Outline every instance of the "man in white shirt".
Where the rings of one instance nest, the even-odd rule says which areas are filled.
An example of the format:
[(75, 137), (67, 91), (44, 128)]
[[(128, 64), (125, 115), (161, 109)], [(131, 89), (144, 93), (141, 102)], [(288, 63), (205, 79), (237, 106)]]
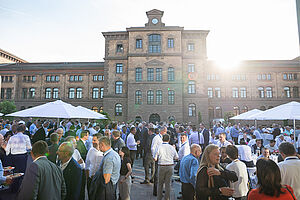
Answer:
[(278, 147), (276, 145), (275, 140), (271, 140), (269, 141), (271, 142), (264, 147), (269, 149), (271, 154), (278, 151)]
[(229, 157), (232, 162), (231, 163), (227, 165), (226, 169), (230, 170), (235, 172), (238, 178), (238, 181), (234, 182), (230, 182), (230, 188), (233, 188), (234, 190), (233, 197), (236, 199), (245, 200), (247, 199), (248, 187), (248, 175), (246, 165), (238, 159), (238, 148), (233, 145), (228, 145), (226, 148), (226, 153)]
[(286, 142), (282, 142), (279, 147), (279, 151), (284, 161), (279, 163), (278, 164), (281, 174), (281, 184), (284, 185), (288, 185), (292, 187), (297, 200), (298, 199), (300, 199), (300, 161), (298, 157), (296, 155), (296, 151), (293, 144)]
[(202, 134), (196, 130), (196, 129), (193, 125), (192, 129), (191, 134), (189, 138), (189, 143), (190, 145), (194, 144), (203, 145), (204, 143), (204, 139)]
[(158, 172), (159, 176), (158, 185), (158, 195), (157, 200), (161, 200), (163, 195), (163, 185), (165, 185), (165, 194), (164, 198), (165, 200), (169, 200), (170, 198), (170, 188), (171, 178), (173, 174), (173, 171), (174, 159), (178, 159), (178, 155), (174, 147), (169, 144), (170, 138), (169, 134), (164, 134), (163, 137), (163, 142), (158, 148), (154, 156), (154, 160), (158, 160)]
[(130, 151), (130, 157), (132, 162), (132, 166), (133, 168), (134, 161), (136, 157), (137, 149), (137, 145), (140, 144), (140, 141), (136, 141), (134, 135), (135, 137), (136, 132), (136, 128), (135, 127), (131, 127), (129, 135), (127, 136), (127, 140), (126, 144)]
[(247, 167), (253, 167), (255, 166), (253, 162), (252, 156), (251, 147), (246, 145), (245, 141), (243, 139), (240, 141), (240, 145), (238, 147), (238, 152), (240, 160), (245, 163)]
[(228, 147), (226, 146), (231, 145), (231, 143), (226, 140), (226, 134), (227, 133), (223, 132), (219, 134), (219, 141), (217, 142), (217, 146), (222, 147)]
[(276, 139), (276, 146), (279, 147), (281, 143), (286, 142), (284, 138), (284, 135), (282, 134), (277, 138)]
[(5, 128), (0, 131), (0, 134), (4, 136), (5, 136), (6, 132), (8, 132), (10, 129), (10, 124), (7, 124)]
[(190, 154), (190, 146), (187, 140), (187, 134), (185, 133), (181, 133), (180, 140), (181, 138), (181, 144), (182, 144), (178, 151), (179, 161), (185, 156), (189, 154)]

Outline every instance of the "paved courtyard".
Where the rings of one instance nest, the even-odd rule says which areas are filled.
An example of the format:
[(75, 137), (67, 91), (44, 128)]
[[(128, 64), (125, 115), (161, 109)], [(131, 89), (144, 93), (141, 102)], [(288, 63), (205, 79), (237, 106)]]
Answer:
[[(132, 186), (131, 191), (131, 200), (154, 200), (158, 199), (153, 195), (153, 184), (141, 184), (139, 183), (144, 181), (144, 169), (142, 165), (142, 159), (139, 159), (135, 161), (133, 171), (133, 175), (134, 177)], [(176, 200), (179, 195), (181, 184), (178, 182), (174, 180), (180, 177), (176, 175), (173, 175), (173, 180), (171, 186), (171, 200)]]

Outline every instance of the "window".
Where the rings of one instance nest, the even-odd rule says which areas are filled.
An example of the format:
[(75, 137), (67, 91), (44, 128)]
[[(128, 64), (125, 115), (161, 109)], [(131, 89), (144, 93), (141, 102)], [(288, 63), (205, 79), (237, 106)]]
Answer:
[(157, 90), (156, 93), (156, 104), (160, 105), (161, 103), (162, 105), (162, 91), (161, 90)]
[(81, 75), (70, 75), (69, 80), (71, 82), (75, 81), (74, 82), (82, 81), (83, 80), (83, 76)]
[(46, 99), (50, 99), (51, 97), (51, 88), (46, 88), (45, 91), (45, 97)]
[(241, 80), (246, 80), (246, 75), (244, 74), (241, 75)]
[(119, 104), (119, 103), (115, 105), (115, 116), (122, 116), (122, 104)]
[(222, 118), (222, 111), (221, 107), (217, 106), (219, 107), (216, 107), (216, 118)]
[(238, 106), (234, 106), (236, 107), (233, 107), (234, 111), (234, 115), (236, 116), (240, 114), (240, 110)]
[(258, 89), (259, 95), (260, 98), (264, 98), (264, 88), (263, 87), (259, 87)]
[(72, 74), (69, 78), (69, 81), (74, 81), (74, 76)]
[(188, 64), (188, 72), (195, 72), (195, 65), (193, 64)]
[(283, 79), (286, 80), (287, 80), (287, 74), (283, 74)]
[(195, 81), (189, 81), (188, 84), (188, 93), (191, 94), (195, 94), (196, 93), (195, 88)]
[(188, 51), (194, 51), (194, 43), (188, 43), (187, 47)]
[(91, 111), (98, 112), (98, 107), (97, 106), (93, 106), (92, 109), (93, 110)]
[(55, 76), (53, 74), (51, 77), (51, 82), (54, 82), (55, 80)]
[(53, 99), (58, 99), (59, 97), (59, 89), (57, 88), (53, 88)]
[(238, 88), (232, 88), (232, 97), (234, 98), (238, 98)]
[(117, 47), (116, 52), (118, 53), (122, 53), (123, 51), (123, 44), (117, 44)]
[(294, 76), (294, 80), (297, 80), (297, 74), (295, 72)]
[(1, 99), (4, 99), (5, 95), (5, 89), (3, 88), (1, 88)]
[(208, 115), (210, 120), (214, 118), (214, 108), (213, 107), (209, 107), (208, 110)]
[(123, 64), (121, 63), (117, 63), (116, 66), (116, 73), (123, 73)]
[(51, 81), (51, 77), (50, 76), (46, 76), (46, 81), (49, 82)]
[(299, 88), (297, 87), (293, 87), (293, 97), (295, 98), (299, 98)]
[(93, 81), (103, 81), (104, 80), (104, 76), (102, 75), (93, 75)]
[(156, 68), (156, 81), (162, 81), (162, 68)]
[(247, 93), (246, 88), (242, 87), (244, 88), (240, 88), (240, 97), (243, 98), (247, 98)]
[(92, 93), (92, 98), (94, 99), (98, 99), (99, 97), (99, 88), (93, 88)]
[(142, 81), (142, 68), (136, 68), (136, 74), (135, 72), (136, 82)]
[(188, 109), (188, 116), (191, 117), (197, 116), (196, 115), (196, 105), (192, 103), (193, 104), (189, 104)]
[(262, 80), (266, 80), (266, 74), (262, 74)]
[(27, 99), (27, 88), (22, 88), (22, 99)]
[(117, 81), (115, 85), (115, 93), (118, 94), (122, 94), (123, 85), (122, 81)]
[(242, 113), (247, 112), (248, 112), (248, 107), (246, 106), (245, 105), (242, 109)]
[(215, 88), (215, 97), (217, 98), (221, 98), (221, 92), (220, 88)]
[(158, 34), (151, 34), (153, 35), (149, 35), (149, 50), (148, 48), (149, 53), (161, 53), (161, 36)]
[(98, 75), (93, 75), (93, 81), (98, 81)]
[(81, 75), (78, 76), (78, 81), (82, 81), (83, 80), (83, 76)]
[(293, 80), (293, 74), (290, 74), (289, 72), (288, 76), (288, 80)]
[(257, 80), (261, 80), (262, 76), (261, 78), (261, 74), (258, 74)]
[(35, 88), (30, 88), (29, 91), (29, 97), (30, 99), (34, 99), (35, 95)]
[(150, 91), (147, 91), (147, 104), (151, 105), (154, 104), (154, 92), (152, 90), (148, 90)]
[(208, 98), (213, 98), (213, 89), (212, 88), (208, 88)]
[(272, 98), (272, 88), (271, 87), (267, 87), (266, 90), (266, 98)]
[(104, 93), (104, 88), (100, 88), (100, 98), (103, 99)]
[(154, 81), (154, 69), (152, 68), (148, 68), (147, 71), (147, 81)]
[(174, 81), (175, 80), (174, 69), (173, 67), (169, 67), (168, 70), (168, 81)]
[(168, 38), (168, 48), (174, 48), (174, 38)]
[(6, 91), (6, 99), (11, 99), (12, 97), (12, 89), (11, 88), (7, 88)]
[(74, 99), (75, 97), (75, 88), (69, 88), (69, 99)]
[(284, 87), (284, 89), (285, 97), (290, 98), (291, 98), (291, 96), (290, 87)]
[(168, 93), (168, 104), (175, 104), (175, 91), (173, 90), (169, 90)]
[(271, 74), (267, 74), (267, 80), (271, 80)]
[(81, 99), (82, 97), (82, 88), (77, 88), (76, 91), (76, 97), (77, 99)]
[(135, 93), (135, 104), (137, 105), (141, 105), (142, 103), (142, 92), (139, 90), (138, 89)]
[(59, 82), (59, 76), (55, 76), (55, 81), (58, 82)]
[(136, 39), (136, 49), (142, 49), (142, 39)]

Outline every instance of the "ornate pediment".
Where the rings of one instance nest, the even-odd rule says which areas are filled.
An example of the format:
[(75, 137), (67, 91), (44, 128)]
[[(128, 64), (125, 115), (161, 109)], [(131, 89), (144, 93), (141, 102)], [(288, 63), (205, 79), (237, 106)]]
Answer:
[(161, 66), (165, 65), (165, 63), (155, 59), (153, 60), (151, 60), (145, 63), (146, 66)]

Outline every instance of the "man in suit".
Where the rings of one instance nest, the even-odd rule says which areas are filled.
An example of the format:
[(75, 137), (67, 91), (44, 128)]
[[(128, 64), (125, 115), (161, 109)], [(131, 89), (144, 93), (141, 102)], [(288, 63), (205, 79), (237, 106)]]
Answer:
[(50, 139), (51, 145), (47, 148), (49, 149), (49, 153), (48, 153), (47, 157), (51, 162), (56, 163), (56, 159), (57, 155), (56, 153), (58, 149), (59, 145), (58, 146), (59, 138), (59, 137), (57, 133), (53, 133), (50, 135)]
[(33, 144), (38, 141), (41, 140), (45, 141), (46, 139), (46, 133), (41, 121), (40, 120), (37, 124), (37, 126), (38, 130), (36, 131), (32, 137), (32, 144)]
[(64, 199), (66, 195), (66, 187), (63, 176), (62, 170), (57, 166), (53, 163), (48, 160), (45, 155), (48, 151), (48, 147), (46, 141), (39, 141), (34, 144), (32, 149), (31, 154), (33, 161), (29, 166), (26, 171), (23, 181), (18, 194), (17, 199), (23, 200), (40, 199), (57, 200)]
[(205, 148), (205, 147), (209, 145), (209, 141), (210, 137), (209, 130), (205, 128), (204, 124), (200, 123), (200, 130), (202, 134), (204, 139), (204, 143), (202, 147), (203, 151)]
[(89, 134), (88, 131), (82, 131), (81, 133), (81, 137), (77, 143), (77, 147), (76, 147), (80, 153), (83, 160), (85, 161), (88, 150), (87, 147), (87, 143), (89, 138)]
[(63, 171), (63, 176), (65, 180), (66, 185), (67, 193), (65, 200), (78, 200), (80, 197), (82, 182), (83, 175), (82, 174), (82, 170), (80, 166), (72, 157), (73, 153), (74, 153), (74, 149), (72, 144), (68, 142), (63, 142), (60, 146), (57, 151), (58, 157), (61, 162), (60, 166)]

